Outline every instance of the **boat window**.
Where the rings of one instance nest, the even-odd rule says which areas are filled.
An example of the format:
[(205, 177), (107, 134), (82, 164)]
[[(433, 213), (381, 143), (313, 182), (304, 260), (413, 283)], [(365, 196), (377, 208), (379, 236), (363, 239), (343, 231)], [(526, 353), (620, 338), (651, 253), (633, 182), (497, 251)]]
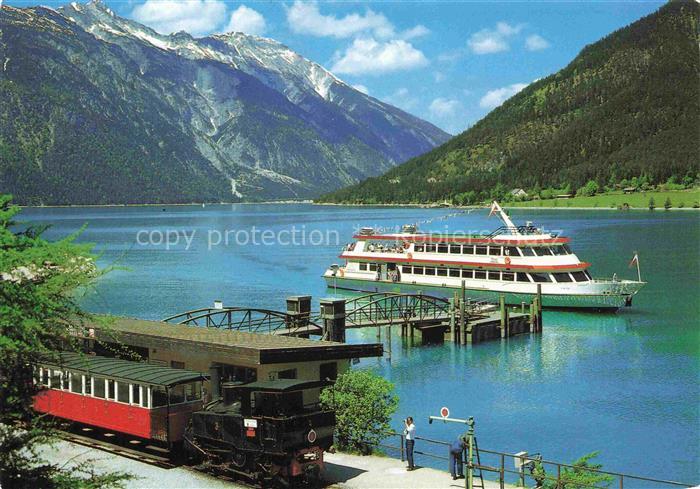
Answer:
[(536, 255), (539, 256), (549, 256), (551, 255), (548, 249), (549, 248), (541, 247), (535, 247), (537, 248), (533, 248)]
[(519, 252), (517, 247), (507, 246), (503, 248), (505, 256), (520, 256)]
[(404, 273), (408, 274), (412, 273), (412, 267), (410, 266), (402, 266), (401, 271), (402, 269), (402, 273)]
[(447, 276), (447, 269), (445, 268), (437, 268), (437, 275), (440, 276)]
[(566, 251), (563, 246), (558, 245), (556, 246), (552, 246), (551, 249), (553, 254), (557, 256), (561, 255), (565, 255), (567, 254)]
[(488, 246), (477, 246), (479, 245), (475, 246), (475, 254), (478, 255), (487, 255)]
[(489, 249), (489, 255), (496, 256), (502, 255), (501, 254), (501, 247), (499, 246), (490, 246)]
[(584, 272), (585, 276), (589, 279), (587, 280), (593, 280), (590, 274), (586, 269)]
[(563, 246), (564, 251), (565, 249), (566, 254), (573, 254), (573, 253), (569, 246), (565, 244)]
[(372, 263), (370, 264), (369, 265), (369, 271), (376, 271), (377, 269), (377, 264)]
[(424, 244), (415, 244), (414, 247), (414, 252), (423, 252), (424, 250)]
[(528, 277), (527, 273), (519, 272), (516, 275), (516, 281), (521, 282), (530, 282), (530, 280)]
[(74, 393), (81, 394), (82, 394), (82, 375), (78, 373), (70, 373), (71, 376), (70, 391)]
[(452, 277), (460, 277), (460, 270), (458, 269), (449, 269), (449, 276)]
[(129, 403), (129, 398), (130, 384), (122, 382), (117, 382), (117, 401), (124, 403)]
[(450, 245), (450, 253), (453, 254), (461, 254), (461, 245)]
[(462, 248), (462, 254), (468, 254), (473, 255), (474, 253), (474, 246), (472, 245), (463, 245)]
[(449, 247), (448, 245), (444, 243), (441, 243), (437, 245), (437, 252), (440, 253), (448, 253), (449, 251)]
[(107, 379), (107, 399), (114, 400), (115, 398), (115, 381), (110, 379)]
[(545, 283), (550, 282), (552, 281), (549, 275), (550, 274), (542, 273), (530, 273), (530, 276), (534, 282), (539, 283)]
[(559, 272), (561, 273), (554, 273), (552, 274), (556, 281), (557, 282), (559, 283), (572, 282), (572, 279), (569, 273), (563, 272)]
[(533, 248), (529, 247), (522, 247), (518, 249), (520, 250), (522, 255), (525, 256), (535, 256), (535, 252), (534, 252)]
[(434, 244), (426, 244), (425, 247), (425, 251), (428, 252), (432, 252), (432, 253), (436, 252), (436, 245)]
[(360, 263), (359, 266), (359, 270), (363, 271), (367, 271), (368, 267), (368, 264), (366, 263)]
[(169, 402), (171, 405), (174, 404), (183, 403), (185, 400), (185, 396), (184, 385), (178, 385), (172, 386), (169, 390)]
[(425, 270), (425, 275), (435, 275), (435, 268), (430, 267), (426, 267)]
[(498, 271), (489, 271), (488, 274), (488, 279), (491, 280), (500, 280), (500, 272)]
[(473, 277), (473, 273), (474, 271), (470, 269), (464, 269), (466, 270), (462, 270), (462, 278), (472, 279)]
[(421, 267), (415, 266), (413, 268), (413, 274), (424, 274), (424, 267), (420, 266)]
[(131, 387), (132, 391), (131, 396), (131, 403), (136, 405), (140, 405), (141, 403), (141, 392), (140, 385), (136, 384), (132, 384)]
[(515, 274), (511, 272), (503, 272), (502, 275), (501, 280), (504, 281), (511, 281), (511, 282), (515, 280)]
[(586, 275), (583, 271), (578, 271), (570, 273), (576, 282), (584, 282), (588, 281), (588, 277)]
[(94, 397), (103, 398), (105, 398), (105, 379), (100, 377), (95, 377), (94, 380)]
[(477, 279), (486, 279), (486, 271), (479, 270), (475, 270), (474, 273), (474, 278)]
[(152, 389), (152, 408), (158, 407), (167, 406), (167, 395), (164, 387), (157, 386)]

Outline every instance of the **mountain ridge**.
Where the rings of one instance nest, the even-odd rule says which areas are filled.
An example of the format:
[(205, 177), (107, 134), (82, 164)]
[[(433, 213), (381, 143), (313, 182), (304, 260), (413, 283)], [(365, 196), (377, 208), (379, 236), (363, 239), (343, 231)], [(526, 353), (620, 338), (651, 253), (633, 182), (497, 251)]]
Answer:
[(512, 188), (526, 188), (534, 193), (545, 187), (576, 189), (593, 179), (601, 188), (638, 176), (652, 183), (663, 183), (669, 178), (698, 180), (699, 151), (696, 143), (700, 112), (698, 37), (698, 4), (694, 2), (670, 2), (657, 11), (587, 46), (562, 70), (533, 82), (467, 130), (441, 146), (391, 169), (385, 174), (323, 196), (318, 201), (356, 203), (400, 203), (450, 200), (462, 204), (493, 198), (503, 198)]
[(165, 36), (134, 21), (117, 16), (99, 1), (83, 4), (74, 3), (57, 9), (40, 7), (23, 9), (0, 7), (0, 83), (11, 102), (0, 107), (0, 188), (15, 193), (19, 202), (31, 204), (70, 204), (212, 201), (307, 198), (381, 172), (446, 140), (449, 136), (435, 126), (353, 89), (316, 63), (306, 59), (277, 41), (235, 32), (195, 38), (183, 32)]

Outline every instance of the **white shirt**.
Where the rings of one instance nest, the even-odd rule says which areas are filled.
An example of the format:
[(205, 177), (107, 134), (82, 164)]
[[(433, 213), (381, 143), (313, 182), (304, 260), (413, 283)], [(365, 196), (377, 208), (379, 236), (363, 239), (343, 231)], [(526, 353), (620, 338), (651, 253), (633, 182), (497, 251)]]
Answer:
[(415, 438), (415, 424), (410, 424), (404, 429), (404, 433), (406, 437), (406, 440), (414, 440)]

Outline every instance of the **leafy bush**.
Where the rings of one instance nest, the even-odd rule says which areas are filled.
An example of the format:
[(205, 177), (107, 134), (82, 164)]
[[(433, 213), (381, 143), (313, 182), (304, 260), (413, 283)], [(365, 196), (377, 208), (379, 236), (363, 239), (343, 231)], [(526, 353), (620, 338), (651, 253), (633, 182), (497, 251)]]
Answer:
[(599, 470), (602, 468), (602, 464), (594, 464), (590, 463), (591, 459), (597, 456), (599, 452), (593, 452), (583, 456), (571, 463), (574, 468), (564, 468), (561, 472), (559, 483), (557, 485), (556, 475), (547, 475), (543, 465), (538, 459), (535, 463), (531, 473), (536, 482), (538, 488), (549, 489), (571, 489), (595, 487), (607, 487), (613, 480), (612, 476), (592, 471), (588, 469)]
[(341, 450), (346, 450), (367, 453), (371, 453), (371, 446), (376, 445), (390, 429), (389, 421), (398, 407), (398, 398), (394, 393), (394, 384), (368, 370), (351, 370), (339, 376), (335, 384), (321, 392), (321, 403), (326, 408), (336, 410), (336, 435), (337, 447)]

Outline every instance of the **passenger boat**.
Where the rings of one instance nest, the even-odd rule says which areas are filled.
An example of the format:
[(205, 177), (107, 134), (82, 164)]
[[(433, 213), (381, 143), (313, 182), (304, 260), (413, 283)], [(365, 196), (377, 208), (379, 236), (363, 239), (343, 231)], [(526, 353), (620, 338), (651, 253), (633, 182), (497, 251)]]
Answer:
[(531, 222), (517, 227), (496, 201), (492, 203), (490, 215), (498, 215), (504, 224), (491, 233), (478, 235), (422, 233), (413, 225), (405, 225), (399, 233), (382, 234), (371, 228), (363, 228), (354, 237), (355, 241), (346, 246), (339, 257), (345, 261), (345, 265), (331, 265), (323, 275), (329, 287), (358, 291), (373, 292), (377, 291), (416, 292), (450, 297), (463, 286), (467, 297), (473, 300), (498, 301), (502, 294), (510, 305), (532, 301), (540, 285), (543, 307), (606, 309), (617, 309), (624, 306), (631, 306), (633, 297), (645, 283), (640, 280), (622, 280), (615, 275), (609, 279), (593, 279), (588, 271), (590, 264), (579, 260), (569, 247), (569, 238), (534, 227)]

